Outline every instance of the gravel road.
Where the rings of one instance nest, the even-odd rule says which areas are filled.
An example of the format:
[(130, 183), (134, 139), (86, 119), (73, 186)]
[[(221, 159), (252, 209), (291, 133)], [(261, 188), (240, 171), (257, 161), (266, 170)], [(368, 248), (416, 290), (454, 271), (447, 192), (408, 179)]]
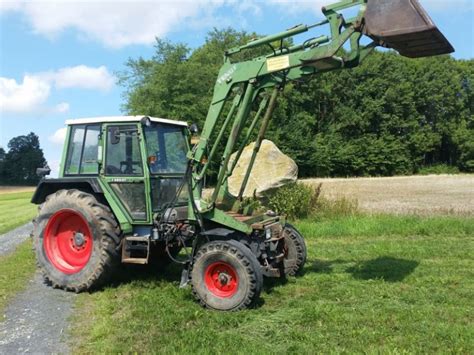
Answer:
[(3, 255), (15, 250), (16, 247), (23, 242), (29, 237), (33, 227), (33, 225), (31, 222), (24, 225), (6, 233), (0, 236), (0, 255)]
[[(43, 283), (42, 276), (37, 272), (29, 282), (26, 290), (17, 295), (6, 308), (3, 316), (3, 320), (0, 324), (0, 354), (16, 354), (21, 353), (44, 354), (66, 354), (70, 352), (65, 338), (68, 327), (68, 319), (71, 315), (73, 302), (76, 295), (72, 293), (66, 292), (48, 287)], [(20, 243), (27, 239), (31, 231), (32, 225), (28, 224), (0, 236), (0, 255), (13, 251)]]

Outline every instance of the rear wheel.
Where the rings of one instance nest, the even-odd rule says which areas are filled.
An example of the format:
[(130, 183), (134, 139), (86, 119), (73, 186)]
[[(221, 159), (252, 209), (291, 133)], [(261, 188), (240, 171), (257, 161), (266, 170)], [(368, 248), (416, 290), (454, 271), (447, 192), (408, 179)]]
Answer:
[(191, 282), (193, 293), (197, 299), (203, 306), (214, 309), (224, 311), (232, 311), (244, 309), (249, 307), (259, 298), (263, 283), (263, 278), (260, 266), (256, 258), (248, 248), (242, 244), (236, 241), (231, 240), (229, 241), (214, 241), (206, 244), (200, 247), (196, 254), (193, 267), (191, 273)]
[(120, 232), (118, 224), (109, 208), (99, 203), (93, 195), (77, 190), (60, 190), (54, 194), (50, 195), (40, 207), (38, 216), (35, 221), (34, 236), (34, 244), (38, 265), (46, 281), (56, 287), (78, 292), (87, 290), (100, 284), (110, 275), (119, 258), (117, 249), (120, 241), (119, 236)]
[(302, 269), (306, 261), (307, 255), (307, 250), (305, 242), (303, 236), (297, 231), (295, 227), (287, 223), (285, 226), (283, 231), (284, 235), (285, 247), (284, 270), (285, 276), (294, 276), (299, 273)]

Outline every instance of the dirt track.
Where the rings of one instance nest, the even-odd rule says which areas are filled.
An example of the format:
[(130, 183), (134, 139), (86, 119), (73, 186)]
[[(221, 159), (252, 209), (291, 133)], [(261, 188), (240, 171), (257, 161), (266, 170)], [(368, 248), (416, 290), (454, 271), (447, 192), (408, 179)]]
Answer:
[[(72, 306), (75, 294), (58, 290), (48, 287), (43, 283), (42, 276), (37, 272), (30, 281), (25, 291), (17, 295), (7, 307), (2, 318), (0, 318), (0, 354), (12, 354), (25, 353), (44, 354), (59, 353), (64, 354), (69, 352), (65, 336), (68, 325), (68, 319), (72, 311)], [(0, 236), (0, 255), (12, 252), (22, 242), (27, 239), (31, 231), (32, 225), (30, 223)]]
[(380, 212), (398, 214), (441, 215), (453, 215), (474, 216), (474, 175), (440, 175), (374, 178), (321, 179), (306, 179), (301, 182), (313, 185), (322, 183), (322, 195), (330, 199), (344, 197), (357, 200), (361, 209), (365, 211), (375, 213)]

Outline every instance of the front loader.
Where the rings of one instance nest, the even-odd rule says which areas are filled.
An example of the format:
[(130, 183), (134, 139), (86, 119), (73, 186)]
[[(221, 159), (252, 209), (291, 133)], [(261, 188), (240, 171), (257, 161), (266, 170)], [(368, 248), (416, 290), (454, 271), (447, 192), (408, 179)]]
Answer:
[[(344, 0), (322, 8), (325, 19), (312, 25), (299, 25), (280, 33), (251, 41), (245, 45), (227, 50), (224, 55), (224, 63), (218, 74), (211, 103), (203, 129), (196, 144), (191, 146), (191, 136), (197, 133), (196, 126), (177, 121), (143, 116), (107, 117), (67, 121), (68, 132), (58, 179), (42, 179), (31, 201), (40, 205), (39, 214), (35, 220), (34, 241), (38, 263), (46, 280), (55, 287), (78, 292), (95, 288), (116, 270), (118, 263), (161, 265), (174, 261), (184, 264), (181, 285), (191, 284), (193, 294), (202, 305), (215, 310), (239, 310), (251, 306), (260, 295), (264, 277), (283, 277), (295, 275), (302, 270), (306, 260), (306, 247), (303, 236), (281, 216), (272, 211), (257, 213), (244, 203), (243, 194), (277, 101), (278, 94), (288, 82), (330, 71), (357, 67), (378, 46), (394, 49), (404, 56), (414, 58), (451, 53), (452, 47), (416, 0)], [(256, 131), (257, 135), (252, 156), (238, 194), (230, 194), (227, 181), (236, 166), (244, 148)], [(211, 162), (220, 161), (215, 189), (209, 197), (203, 198), (204, 184)], [(328, 35), (310, 37), (301, 44), (289, 44), (294, 36), (309, 32), (322, 26), (328, 26)], [(346, 19), (340, 12), (350, 8), (357, 9), (357, 15)], [(241, 53), (263, 53), (247, 60), (238, 60)], [(365, 45), (360, 44), (363, 37), (371, 42)], [(218, 153), (220, 146), (225, 146), (223, 154)]]

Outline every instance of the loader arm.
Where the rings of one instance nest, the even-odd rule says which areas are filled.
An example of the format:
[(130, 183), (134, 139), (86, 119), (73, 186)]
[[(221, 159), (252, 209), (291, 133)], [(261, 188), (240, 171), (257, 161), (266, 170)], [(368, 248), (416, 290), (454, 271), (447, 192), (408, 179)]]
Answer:
[[(189, 183), (192, 196), (189, 211), (193, 218), (196, 213), (223, 224), (228, 223), (218, 219), (223, 215), (215, 211), (216, 203), (221, 209), (237, 211), (257, 153), (275, 107), (278, 93), (287, 82), (330, 71), (357, 67), (378, 46), (392, 48), (409, 57), (420, 57), (453, 52), (453, 48), (436, 27), (416, 0), (344, 0), (322, 8), (325, 19), (313, 25), (300, 25), (280, 33), (251, 41), (245, 45), (228, 50), (224, 57), (224, 63), (219, 72), (211, 103), (199, 141), (187, 157), (191, 160), (192, 176)], [(232, 196), (228, 193), (227, 181), (252, 133), (260, 126), (252, 158), (238, 196)], [(226, 139), (226, 147), (221, 158), (215, 191), (210, 199), (205, 202), (202, 198), (203, 182), (211, 161), (216, 159), (217, 147)], [(306, 32), (328, 24), (330, 35), (311, 37), (302, 43), (288, 47), (284, 45), (293, 37)], [(262, 46), (270, 48), (269, 54), (240, 62), (233, 60), (238, 53)], [(346, 20), (340, 11), (351, 7), (358, 7), (358, 15)], [(367, 45), (361, 45), (360, 40), (364, 34), (373, 41)], [(244, 232), (249, 230), (248, 226), (236, 223), (233, 227)], [(237, 151), (237, 158), (230, 164), (231, 153)], [(246, 136), (241, 138), (244, 127), (248, 127)], [(254, 107), (256, 112), (250, 121), (249, 116)], [(350, 49), (341, 50), (347, 42)], [(237, 148), (238, 139), (242, 140)], [(385, 23), (392, 28), (384, 27)], [(226, 117), (221, 119), (225, 111)]]

